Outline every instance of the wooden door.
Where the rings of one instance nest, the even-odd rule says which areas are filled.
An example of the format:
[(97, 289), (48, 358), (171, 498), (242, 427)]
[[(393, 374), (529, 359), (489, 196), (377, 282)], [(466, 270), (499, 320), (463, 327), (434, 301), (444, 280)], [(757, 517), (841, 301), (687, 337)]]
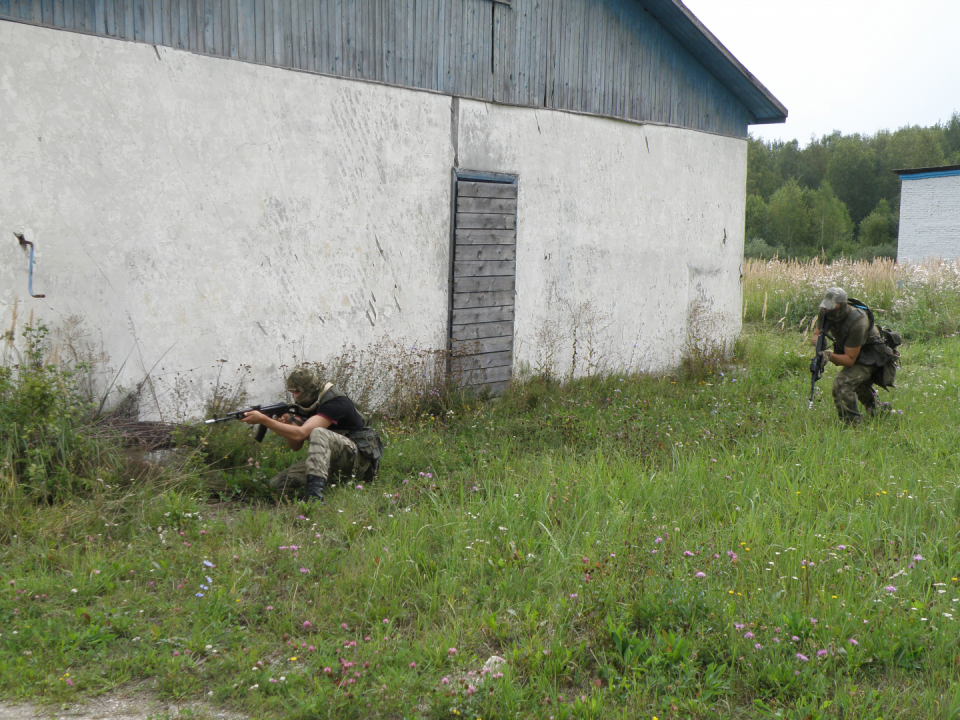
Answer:
[(512, 378), (516, 263), (516, 235), (518, 180), (515, 176), (458, 173), (455, 180), (453, 263), (450, 313), (451, 369), (465, 385), (494, 394), (500, 393)]

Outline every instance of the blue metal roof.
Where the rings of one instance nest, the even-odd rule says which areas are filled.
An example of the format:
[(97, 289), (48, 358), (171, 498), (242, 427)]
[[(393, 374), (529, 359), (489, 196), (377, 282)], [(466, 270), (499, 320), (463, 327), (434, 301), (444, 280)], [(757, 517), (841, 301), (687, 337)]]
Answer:
[(721, 42), (708, 30), (680, 0), (638, 0), (640, 5), (653, 17), (706, 69), (736, 97), (754, 115), (756, 124), (780, 123), (785, 122), (788, 112), (785, 106), (725, 48)]
[(937, 177), (941, 177), (956, 176), (960, 175), (960, 165), (951, 165), (949, 166), (942, 166), (922, 168), (901, 169), (891, 170), (895, 173), (898, 174), (901, 180), (908, 180), (925, 179)]

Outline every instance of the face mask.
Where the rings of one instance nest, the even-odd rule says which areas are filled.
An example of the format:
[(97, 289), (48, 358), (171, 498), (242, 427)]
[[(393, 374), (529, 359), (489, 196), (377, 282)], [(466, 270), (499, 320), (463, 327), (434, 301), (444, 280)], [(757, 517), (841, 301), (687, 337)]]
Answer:
[(843, 317), (844, 305), (839, 305), (832, 310), (827, 312), (827, 316), (832, 320), (837, 320)]

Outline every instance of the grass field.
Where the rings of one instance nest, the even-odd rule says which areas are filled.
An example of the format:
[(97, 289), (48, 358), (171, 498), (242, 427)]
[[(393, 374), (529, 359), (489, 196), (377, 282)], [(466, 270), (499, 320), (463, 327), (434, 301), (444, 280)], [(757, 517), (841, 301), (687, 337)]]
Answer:
[(699, 377), (607, 376), (563, 384), (533, 378), (494, 403), (454, 403), (442, 414), (379, 426), (390, 446), (378, 481), (337, 487), (322, 508), (270, 501), (261, 482), (294, 457), (271, 438), (260, 449), (239, 426), (217, 429), (161, 470), (126, 458), (108, 444), (84, 446), (84, 467), (100, 469), (49, 506), (13, 484), (8, 455), (0, 513), (0, 695), (59, 704), (150, 678), (164, 697), (200, 698), (264, 718), (856, 718), (960, 718), (960, 541), (957, 427), (960, 423), (960, 339), (921, 339), (906, 345), (891, 417), (850, 429), (837, 423), (829, 392), (834, 369), (820, 382), (817, 403), (808, 411), (810, 349), (798, 332), (755, 328), (746, 332), (730, 365)]

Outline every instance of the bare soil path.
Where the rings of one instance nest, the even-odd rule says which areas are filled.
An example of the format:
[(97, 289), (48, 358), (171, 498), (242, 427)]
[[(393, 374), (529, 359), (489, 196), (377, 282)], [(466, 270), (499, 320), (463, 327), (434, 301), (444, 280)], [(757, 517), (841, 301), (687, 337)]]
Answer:
[(63, 705), (0, 702), (0, 720), (35, 720), (39, 718), (55, 720), (143, 720), (175, 720), (179, 718), (194, 720), (247, 720), (247, 716), (212, 706), (203, 702), (193, 702), (177, 703), (159, 699), (151, 692), (142, 688), (136, 688), (126, 692), (119, 691)]

